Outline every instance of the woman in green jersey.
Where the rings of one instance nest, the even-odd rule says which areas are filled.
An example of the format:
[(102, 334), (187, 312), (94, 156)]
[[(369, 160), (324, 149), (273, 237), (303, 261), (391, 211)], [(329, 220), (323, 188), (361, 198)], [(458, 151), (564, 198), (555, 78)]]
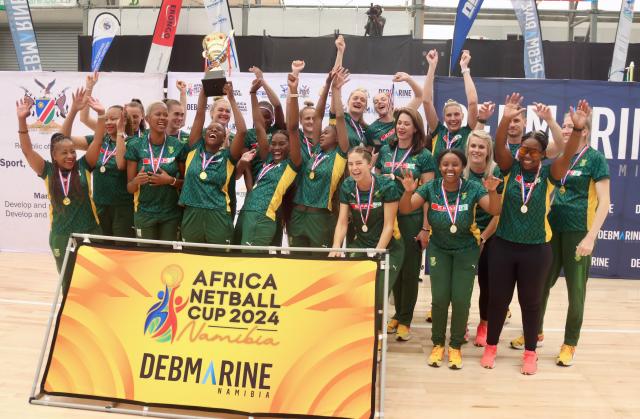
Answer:
[[(400, 108), (395, 111), (395, 135), (380, 149), (376, 165), (377, 172), (394, 181), (401, 191), (403, 171), (411, 171), (414, 179), (418, 179), (423, 184), (434, 178), (435, 163), (431, 154), (424, 146), (425, 142), (425, 134), (422, 118), (416, 109), (409, 108)], [(404, 244), (405, 252), (404, 261), (398, 279), (393, 288), (396, 313), (387, 326), (387, 333), (396, 333), (397, 340), (406, 341), (411, 338), (410, 327), (417, 299), (422, 249), (426, 248), (429, 238), (429, 226), (425, 211), (421, 207), (409, 214), (399, 214), (398, 223)]]
[[(333, 196), (343, 176), (346, 164), (346, 158), (349, 146), (342, 107), (341, 88), (348, 80), (348, 72), (343, 69), (332, 71), (327, 78), (314, 115), (314, 132), (312, 138), (319, 138), (318, 144), (312, 148), (310, 156), (302, 152), (302, 165), (294, 199), (294, 207), (289, 225), (290, 244), (295, 247), (328, 247), (331, 243), (335, 222), (331, 212), (333, 203)], [(329, 89), (331, 89), (333, 105), (337, 111), (335, 125), (330, 125), (321, 131), (324, 111)]]
[(298, 117), (297, 100), (298, 77), (292, 73), (288, 77), (289, 96), (287, 106), (288, 111), (287, 124), (287, 131), (278, 130), (272, 134), (270, 143), (268, 140), (263, 118), (256, 95), (263, 82), (260, 78), (255, 78), (250, 91), (254, 121), (258, 144), (258, 153), (260, 158), (264, 163), (258, 168), (254, 183), (246, 199), (237, 224), (235, 234), (241, 238), (240, 243), (246, 246), (266, 246), (271, 245), (277, 232), (278, 211), (282, 204), (284, 195), (295, 180), (301, 165), (302, 161), (298, 136)]
[(178, 209), (178, 191), (183, 182), (181, 177), (184, 173), (185, 146), (177, 137), (167, 136), (166, 131), (168, 124), (168, 111), (166, 105), (160, 101), (150, 104), (146, 114), (146, 119), (149, 124), (149, 129), (128, 144), (125, 156), (127, 163), (127, 190), (134, 195), (134, 223), (136, 230), (136, 236), (140, 238), (171, 241), (177, 240), (177, 233), (180, 220), (180, 213)]
[[(393, 89), (389, 92), (382, 92), (377, 94), (373, 99), (374, 109), (378, 115), (378, 119), (368, 126), (365, 132), (365, 136), (367, 141), (366, 145), (372, 147), (376, 152), (394, 136), (396, 123), (393, 106)], [(414, 92), (414, 96), (406, 107), (412, 109), (418, 109), (422, 101), (422, 89), (417, 82), (406, 73), (402, 72), (398, 72), (393, 77), (392, 82), (406, 82)]]
[(405, 191), (400, 201), (400, 213), (407, 214), (426, 205), (428, 218), (431, 229), (431, 237), (428, 253), (431, 281), (432, 303), (432, 340), (434, 345), (428, 360), (430, 366), (439, 367), (444, 357), (448, 309), (451, 304), (452, 312), (448, 358), (449, 368), (456, 369), (463, 368), (461, 346), (464, 341), (479, 252), (479, 240), (480, 232), (475, 223), (475, 216), (478, 206), (490, 214), (497, 216), (500, 212), (500, 200), (496, 191), (501, 180), (493, 176), (483, 179), (482, 184), (464, 179), (462, 174), (467, 162), (464, 153), (457, 149), (447, 149), (438, 155), (437, 164), (442, 176), (418, 187), (418, 180), (414, 179), (412, 170), (404, 169), (402, 183)]
[[(396, 220), (400, 191), (393, 181), (387, 177), (372, 173), (372, 154), (367, 148), (358, 146), (350, 150), (348, 157), (348, 166), (350, 177), (344, 180), (340, 189), (340, 210), (333, 240), (333, 248), (341, 248), (347, 233), (349, 222), (353, 224), (355, 232), (355, 239), (348, 244), (349, 248), (373, 248), (381, 250), (388, 249), (390, 258), (389, 269), (389, 291), (394, 286), (403, 262), (404, 252), (404, 245)], [(383, 301), (384, 273), (380, 270), (376, 279), (376, 297), (375, 302), (378, 307), (382, 307)], [(328, 257), (345, 257), (337, 252), (331, 252)], [(381, 323), (376, 319), (377, 328)], [(364, 256), (361, 254), (353, 254), (354, 256)]]
[(467, 125), (462, 127), (463, 115), (462, 105), (453, 100), (448, 100), (443, 107), (443, 113), (444, 125), (439, 119), (434, 104), (433, 97), (435, 73), (438, 61), (438, 53), (435, 49), (428, 52), (426, 57), (429, 65), (423, 93), (425, 113), (432, 138), (431, 152), (436, 158), (440, 152), (446, 149), (455, 148), (464, 151), (468, 135), (476, 126), (478, 111), (478, 98), (476, 89), (470, 74), (469, 63), (472, 57), (467, 50), (463, 51), (460, 64), (467, 100)]
[[(544, 287), (539, 329), (539, 337), (543, 332), (543, 321), (550, 290), (556, 282), (562, 269), (566, 280), (569, 302), (566, 319), (564, 340), (555, 363), (560, 366), (571, 366), (579, 338), (583, 317), (587, 283), (592, 254), (597, 236), (608, 214), (610, 202), (610, 182), (608, 165), (604, 154), (589, 146), (591, 134), (591, 119), (588, 118), (580, 135), (580, 142), (577, 153), (571, 159), (571, 164), (568, 172), (561, 180), (553, 200), (548, 218), (553, 234), (551, 242), (553, 261)], [(564, 118), (562, 132), (564, 140), (568, 141), (575, 127), (571, 117), (568, 113)]]
[(502, 211), (489, 256), (489, 275), (490, 285), (487, 342), (480, 364), (486, 368), (494, 368), (498, 342), (516, 283), (518, 288), (518, 300), (521, 307), (525, 344), (521, 373), (527, 375), (535, 374), (537, 370), (536, 347), (543, 288), (552, 263), (552, 251), (550, 243), (552, 233), (547, 217), (550, 209), (551, 195), (555, 187), (566, 174), (581, 138), (581, 134), (591, 111), (587, 102), (581, 99), (576, 111), (570, 110), (574, 127), (563, 154), (550, 165), (543, 165), (542, 160), (549, 140), (545, 133), (538, 131), (525, 134), (517, 155), (518, 159), (514, 159), (506, 144), (508, 127), (512, 118), (527, 111), (521, 105), (522, 97), (515, 93), (508, 96), (497, 132), (494, 150), (496, 161), (505, 177)]
[[(28, 102), (21, 99), (16, 104), (16, 112), (19, 124), (19, 137), (21, 149), (29, 165), (38, 176), (44, 179), (50, 202), (51, 228), (49, 238), (49, 244), (56, 262), (57, 271), (61, 271), (66, 247), (71, 233), (79, 233), (100, 234), (99, 222), (92, 199), (90, 174), (97, 163), (100, 150), (100, 141), (93, 142), (84, 157), (77, 159), (75, 147), (71, 139), (59, 133), (52, 135), (50, 145), (51, 161), (46, 161), (33, 149), (27, 124), (27, 118), (30, 114), (33, 102)], [(90, 98), (87, 103), (99, 114), (99, 121), (94, 134), (100, 139), (104, 134), (104, 109), (100, 103)], [(78, 89), (73, 96), (72, 111), (77, 112), (85, 94), (84, 89)], [(63, 293), (67, 292), (69, 284), (66, 280), (62, 283)]]
[(226, 128), (218, 122), (212, 121), (203, 134), (202, 130), (206, 111), (206, 98), (201, 91), (197, 110), (190, 135), (184, 182), (180, 196), (179, 204), (185, 207), (181, 228), (182, 237), (185, 241), (218, 244), (230, 244), (233, 234), (233, 219), (231, 215), (231, 199), (229, 189), (231, 182), (235, 182), (235, 166), (242, 154), (246, 125), (234, 97), (233, 86), (228, 81), (223, 88), (232, 108), (237, 131), (229, 148), (223, 148), (226, 137)]

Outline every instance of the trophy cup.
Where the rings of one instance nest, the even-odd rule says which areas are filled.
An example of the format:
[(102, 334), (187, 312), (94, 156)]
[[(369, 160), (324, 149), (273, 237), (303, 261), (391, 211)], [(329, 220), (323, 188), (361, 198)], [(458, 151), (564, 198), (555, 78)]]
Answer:
[(218, 96), (223, 96), (223, 88), (226, 82), (225, 72), (221, 65), (227, 60), (227, 49), (229, 46), (229, 38), (223, 33), (217, 32), (213, 32), (204, 37), (202, 42), (203, 50), (202, 56), (208, 60), (208, 65), (202, 83), (204, 91), (207, 97)]

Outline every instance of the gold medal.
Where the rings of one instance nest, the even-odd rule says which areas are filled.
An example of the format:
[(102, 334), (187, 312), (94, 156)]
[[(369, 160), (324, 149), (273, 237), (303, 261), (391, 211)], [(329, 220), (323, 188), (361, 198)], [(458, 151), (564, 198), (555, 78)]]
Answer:
[(361, 228), (364, 233), (368, 232), (368, 229), (367, 225), (363, 224)]
[(561, 194), (564, 194), (566, 191), (566, 189), (564, 185), (562, 186), (561, 186), (559, 190)]
[(62, 202), (65, 206), (66, 206), (70, 205), (71, 201), (68, 197), (65, 197)]
[(206, 180), (207, 178), (207, 173), (203, 171), (202, 171), (199, 176), (201, 180)]
[(315, 177), (315, 172), (313, 171), (312, 170), (309, 174), (309, 179), (313, 180)]
[(101, 173), (105, 173), (106, 172), (106, 168), (105, 166), (101, 166), (99, 170)]
[(392, 172), (389, 176), (391, 180), (395, 180), (395, 176)]
[(453, 223), (450, 227), (450, 231), (453, 235), (454, 234), (457, 232), (457, 226), (454, 224)]
[(528, 211), (528, 209), (527, 205), (522, 205), (520, 209), (521, 213), (526, 214)]

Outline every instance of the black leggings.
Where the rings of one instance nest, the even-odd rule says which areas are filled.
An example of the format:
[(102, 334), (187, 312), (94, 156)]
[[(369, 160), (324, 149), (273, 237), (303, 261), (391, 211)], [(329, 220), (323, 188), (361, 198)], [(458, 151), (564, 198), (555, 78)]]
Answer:
[(517, 283), (518, 291), (518, 298), (521, 309), (526, 350), (535, 351), (537, 342), (537, 336), (544, 284), (552, 263), (552, 250), (549, 243), (539, 244), (522, 244), (512, 242), (496, 237), (491, 245), (491, 250), (489, 256), (489, 283), (488, 326), (487, 345), (497, 345), (503, 327), (507, 310), (513, 296), (514, 289)]
[(479, 296), (479, 305), (480, 319), (484, 321), (488, 320), (489, 289), (489, 256), (490, 246), (493, 241), (494, 236), (492, 236), (484, 243), (482, 251), (480, 254), (478, 265), (478, 274)]

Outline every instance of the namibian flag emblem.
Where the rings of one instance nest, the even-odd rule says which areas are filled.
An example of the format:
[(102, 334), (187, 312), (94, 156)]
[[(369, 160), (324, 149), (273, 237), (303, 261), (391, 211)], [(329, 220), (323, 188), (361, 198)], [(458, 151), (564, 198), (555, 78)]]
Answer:
[(53, 99), (47, 98), (43, 98), (39, 99), (36, 99), (35, 103), (36, 115), (39, 121), (45, 125), (49, 124), (53, 119), (55, 115), (54, 108), (55, 110), (55, 103)]

